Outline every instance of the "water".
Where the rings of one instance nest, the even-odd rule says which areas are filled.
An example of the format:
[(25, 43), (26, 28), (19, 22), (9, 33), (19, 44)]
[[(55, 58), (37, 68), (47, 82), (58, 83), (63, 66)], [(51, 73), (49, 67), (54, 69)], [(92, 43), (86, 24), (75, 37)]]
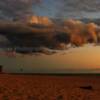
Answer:
[(98, 46), (88, 45), (88, 44), (83, 47), (76, 48), (72, 48), (68, 50), (61, 51), (57, 53), (50, 55), (41, 54), (33, 55), (27, 55), (17, 54), (16, 57), (9, 57), (4, 55), (0, 56), (0, 65), (4, 66), (3, 67), (3, 71), (5, 72), (20, 73), (100, 73), (100, 46)]

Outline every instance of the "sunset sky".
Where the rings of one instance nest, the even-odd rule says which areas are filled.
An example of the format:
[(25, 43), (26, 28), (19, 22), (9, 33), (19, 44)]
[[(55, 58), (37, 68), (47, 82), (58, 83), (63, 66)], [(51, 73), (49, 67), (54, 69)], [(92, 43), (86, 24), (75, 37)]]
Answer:
[[(77, 72), (86, 72), (86, 69), (88, 73), (88, 71), (95, 72), (100, 72), (100, 46), (91, 46), (90, 44), (90, 46), (75, 48), (72, 47), (71, 49), (67, 51), (67, 48), (64, 52), (63, 50), (53, 55), (43, 55), (35, 56), (37, 55), (32, 56), (30, 55), (22, 57), (22, 55), (16, 54), (18, 55), (14, 58), (9, 58), (5, 56), (4, 57), (0, 57), (1, 64), (5, 66), (4, 69), (8, 71), (11, 70), (12, 72), (16, 72), (20, 70), (19, 66), (20, 67), (26, 70), (24, 71), (27, 72), (58, 72), (64, 72), (69, 71), (69, 72), (73, 70)], [(65, 19), (70, 18), (74, 19), (75, 18), (80, 19), (87, 18), (91, 19), (98, 18), (100, 19), (100, 0), (1, 0), (0, 3), (0, 20), (4, 20), (23, 19), (27, 19), (27, 17), (30, 18), (30, 16), (35, 16), (33, 15), (40, 16), (47, 16), (51, 18), (56, 18)], [(5, 26), (4, 31), (6, 30), (7, 33), (7, 34), (12, 32), (19, 33), (24, 33), (23, 30), (26, 31), (29, 29), (29, 31), (27, 32), (25, 32), (25, 34), (31, 32), (33, 36), (33, 30), (31, 26), (30, 27), (24, 24), (19, 24), (19, 22), (17, 26), (16, 22), (12, 21), (11, 26), (12, 28), (11, 29), (7, 28), (10, 26), (10, 24), (5, 25), (4, 21), (0, 21), (2, 22), (1, 25), (1, 27), (3, 22)], [(83, 32), (87, 34), (91, 35), (90, 32), (88, 33), (86, 25), (83, 23), (77, 21), (75, 22), (79, 24), (75, 24), (73, 21), (72, 24), (77, 28), (72, 28), (76, 30), (75, 31), (69, 31), (67, 32), (71, 32), (76, 33), (79, 25), (82, 26), (82, 33)], [(99, 25), (98, 27), (93, 28), (93, 33), (95, 34), (95, 38), (96, 36), (97, 28), (100, 29)], [(23, 43), (23, 44), (27, 43), (29, 43), (24, 40), (26, 42), (23, 42), (20, 38), (18, 41), (16, 37), (15, 36), (14, 41), (15, 39), (19, 42), (20, 39)], [(39, 43), (42, 41), (36, 42), (33, 43), (33, 41), (31, 37), (32, 42), (28, 42), (33, 44)], [(97, 38), (97, 40), (99, 36), (99, 38), (100, 39), (100, 32), (97, 33), (99, 34)], [(41, 37), (41, 30), (38, 32)], [(46, 33), (53, 33), (52, 31), (50, 32), (50, 31)], [(100, 42), (100, 40), (98, 41), (98, 45)], [(48, 40), (47, 36), (46, 39), (44, 40)], [(10, 32), (7, 31), (6, 29), (10, 30), (8, 31)], [(27, 38), (26, 36), (26, 40), (28, 41)], [(22, 25), (21, 27), (18, 25)], [(20, 28), (22, 28), (22, 32), (21, 30)], [(1, 36), (2, 40), (5, 40), (2, 38)], [(97, 43), (97, 42), (93, 41), (93, 42)], [(85, 30), (84, 32), (83, 29), (85, 29)], [(13, 27), (15, 25), (14, 29)], [(85, 28), (84, 28), (84, 24), (85, 26)], [(66, 28), (65, 26), (66, 30), (68, 27)], [(14, 31), (12, 31), (13, 28)], [(59, 33), (58, 30), (57, 33)], [(12, 35), (11, 33), (10, 37)], [(72, 38), (68, 39), (71, 40), (71, 39)], [(77, 37), (76, 41), (78, 39)], [(51, 40), (50, 43), (52, 43)], [(70, 23), (69, 26), (71, 25)], [(4, 62), (6, 61), (7, 63)], [(2, 30), (2, 26), (1, 29)]]

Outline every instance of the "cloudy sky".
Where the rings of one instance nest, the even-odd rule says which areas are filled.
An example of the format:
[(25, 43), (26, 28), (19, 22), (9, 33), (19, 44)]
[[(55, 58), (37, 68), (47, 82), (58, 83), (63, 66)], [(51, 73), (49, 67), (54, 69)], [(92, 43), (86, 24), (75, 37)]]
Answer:
[(100, 0), (82, 0), (84, 1), (80, 0), (0, 0), (0, 18), (3, 19), (10, 19), (14, 18), (18, 17), (16, 18), (21, 18), (33, 15), (33, 14), (43, 16), (47, 16), (55, 18), (56, 17), (62, 18), (69, 17), (86, 17), (99, 18), (100, 14), (100, 5), (99, 7), (100, 3)]

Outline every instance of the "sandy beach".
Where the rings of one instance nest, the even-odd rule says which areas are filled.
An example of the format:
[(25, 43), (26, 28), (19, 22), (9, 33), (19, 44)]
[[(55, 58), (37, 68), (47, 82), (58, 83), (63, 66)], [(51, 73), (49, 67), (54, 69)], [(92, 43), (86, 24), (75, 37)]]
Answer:
[(100, 76), (98, 75), (26, 75), (8, 74), (0, 74), (0, 100), (100, 100)]

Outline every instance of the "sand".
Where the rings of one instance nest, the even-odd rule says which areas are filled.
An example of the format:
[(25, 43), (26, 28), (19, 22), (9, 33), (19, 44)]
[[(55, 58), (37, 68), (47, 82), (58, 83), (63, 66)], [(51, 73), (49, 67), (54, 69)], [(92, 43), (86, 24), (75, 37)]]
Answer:
[(0, 74), (0, 100), (100, 100), (100, 76), (92, 75), (75, 75), (67, 75), (63, 76), (57, 75), (59, 76), (53, 75), (20, 75), (4, 74)]

